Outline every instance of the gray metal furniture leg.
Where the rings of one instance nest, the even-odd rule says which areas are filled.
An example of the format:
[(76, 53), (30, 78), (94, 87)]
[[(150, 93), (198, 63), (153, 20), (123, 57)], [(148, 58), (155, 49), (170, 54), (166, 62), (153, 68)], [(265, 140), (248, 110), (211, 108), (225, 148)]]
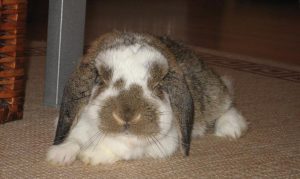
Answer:
[(57, 107), (60, 103), (65, 82), (83, 53), (84, 39), (85, 12), (86, 10), (86, 0), (50, 0), (49, 9), (48, 34), (47, 47), (46, 74), (44, 104), (51, 106), (55, 106)]

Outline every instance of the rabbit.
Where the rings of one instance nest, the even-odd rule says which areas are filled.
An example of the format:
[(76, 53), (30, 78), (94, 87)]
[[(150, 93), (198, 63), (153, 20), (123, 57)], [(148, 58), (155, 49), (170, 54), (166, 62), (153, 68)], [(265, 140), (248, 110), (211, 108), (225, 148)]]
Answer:
[(172, 155), (180, 148), (184, 156), (189, 156), (191, 137), (204, 135), (209, 125), (215, 125), (215, 135), (234, 139), (239, 138), (247, 129), (247, 122), (240, 113), (233, 105), (232, 96), (226, 81), (205, 65), (192, 50), (166, 36), (162, 37), (144, 33), (123, 32), (115, 31), (99, 37), (93, 44), (70, 77), (65, 87), (53, 146), (48, 150), (47, 159), (51, 163), (61, 165), (68, 165), (78, 159), (87, 164), (93, 165), (102, 164), (110, 164), (120, 160), (140, 159), (145, 157), (156, 158), (164, 158)]

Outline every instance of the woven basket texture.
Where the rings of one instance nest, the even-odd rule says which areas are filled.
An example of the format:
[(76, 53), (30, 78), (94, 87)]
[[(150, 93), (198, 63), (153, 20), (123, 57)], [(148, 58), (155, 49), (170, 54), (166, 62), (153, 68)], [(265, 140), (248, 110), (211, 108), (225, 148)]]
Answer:
[(26, 10), (27, 4), (26, 0), (0, 0), (0, 68), (0, 124), (11, 121), (15, 120), (22, 119), (23, 113), (23, 109), (25, 90), (25, 61), (23, 53), (24, 51), (24, 39), (26, 19)]

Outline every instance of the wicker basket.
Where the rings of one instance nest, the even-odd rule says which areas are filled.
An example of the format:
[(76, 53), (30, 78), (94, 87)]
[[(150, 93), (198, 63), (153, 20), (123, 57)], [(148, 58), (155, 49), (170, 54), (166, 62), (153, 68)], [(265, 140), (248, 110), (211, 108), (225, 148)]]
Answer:
[(0, 124), (10, 121), (22, 119), (23, 113), (23, 109), (25, 90), (25, 77), (24, 56), (23, 54), (25, 25), (26, 11), (27, 4), (26, 0), (0, 0), (0, 68)]

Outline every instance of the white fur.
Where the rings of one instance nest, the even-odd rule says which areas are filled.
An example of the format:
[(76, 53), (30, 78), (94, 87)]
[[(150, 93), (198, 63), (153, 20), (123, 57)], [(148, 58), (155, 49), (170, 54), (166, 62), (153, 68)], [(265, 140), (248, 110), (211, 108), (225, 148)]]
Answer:
[(80, 146), (75, 142), (75, 143), (71, 141), (67, 141), (67, 142), (60, 145), (55, 145), (50, 148), (47, 154), (47, 159), (50, 163), (58, 165), (67, 165), (72, 163), (76, 158), (80, 150)]
[(174, 153), (176, 150), (178, 146), (179, 141), (178, 137), (178, 133), (176, 128), (174, 125), (169, 132), (165, 136), (158, 139), (159, 142), (157, 143), (153, 142), (149, 145), (147, 147), (145, 152), (146, 156), (154, 158), (162, 158), (167, 157)]
[(219, 136), (220, 137), (227, 137), (235, 139), (240, 137), (247, 129), (247, 123), (245, 119), (243, 117), (236, 109), (232, 107), (216, 121), (215, 128), (215, 135)]
[[(98, 66), (104, 64), (114, 71), (110, 86), (95, 98), (91, 98), (88, 105), (84, 109), (79, 117), (78, 123), (73, 128), (63, 144), (51, 147), (46, 158), (53, 163), (62, 164), (68, 164), (74, 161), (76, 156), (85, 163), (90, 165), (113, 163), (119, 160), (125, 160), (136, 159), (146, 157), (160, 158), (169, 156), (175, 152), (178, 146), (178, 133), (174, 124), (174, 119), (168, 96), (165, 92), (165, 100), (161, 101), (158, 97), (154, 96), (146, 84), (149, 77), (149, 67), (154, 61), (163, 65), (167, 65), (167, 60), (156, 50), (149, 46), (136, 44), (131, 46), (122, 47), (104, 52), (98, 55), (96, 62)], [(145, 98), (159, 105), (159, 112), (162, 113), (159, 120), (160, 133), (155, 138), (157, 139), (144, 140), (132, 135), (123, 134), (112, 136), (105, 136), (98, 128), (101, 118), (99, 112), (106, 98), (118, 95), (120, 91), (114, 88), (112, 84), (121, 77), (125, 82), (125, 89), (127, 89), (133, 84), (140, 85), (143, 89)], [(94, 87), (92, 94), (95, 92), (97, 87)]]
[(93, 165), (102, 164), (110, 164), (120, 160), (125, 160), (138, 159), (144, 157), (161, 158), (169, 156), (175, 152), (177, 148), (178, 142), (178, 135), (175, 127), (172, 127), (171, 131), (166, 135), (160, 138), (158, 138), (158, 142), (154, 142), (148, 143), (147, 141), (139, 139), (135, 136), (127, 135), (129, 136), (123, 135), (125, 134), (114, 136), (107, 136), (102, 139), (99, 143), (95, 143), (85, 150), (81, 151), (79, 155), (79, 159), (85, 163)]
[(158, 51), (152, 47), (145, 45), (136, 44), (129, 46), (123, 46), (115, 49), (111, 49), (101, 53), (97, 56), (96, 61), (96, 65), (99, 66), (103, 64), (107, 66), (113, 70), (113, 74), (112, 83), (116, 81), (121, 78), (126, 81), (126, 89), (133, 83), (138, 84), (144, 87), (147, 83), (147, 79), (149, 78), (149, 67), (154, 61), (167, 67), (167, 61), (165, 57)]

